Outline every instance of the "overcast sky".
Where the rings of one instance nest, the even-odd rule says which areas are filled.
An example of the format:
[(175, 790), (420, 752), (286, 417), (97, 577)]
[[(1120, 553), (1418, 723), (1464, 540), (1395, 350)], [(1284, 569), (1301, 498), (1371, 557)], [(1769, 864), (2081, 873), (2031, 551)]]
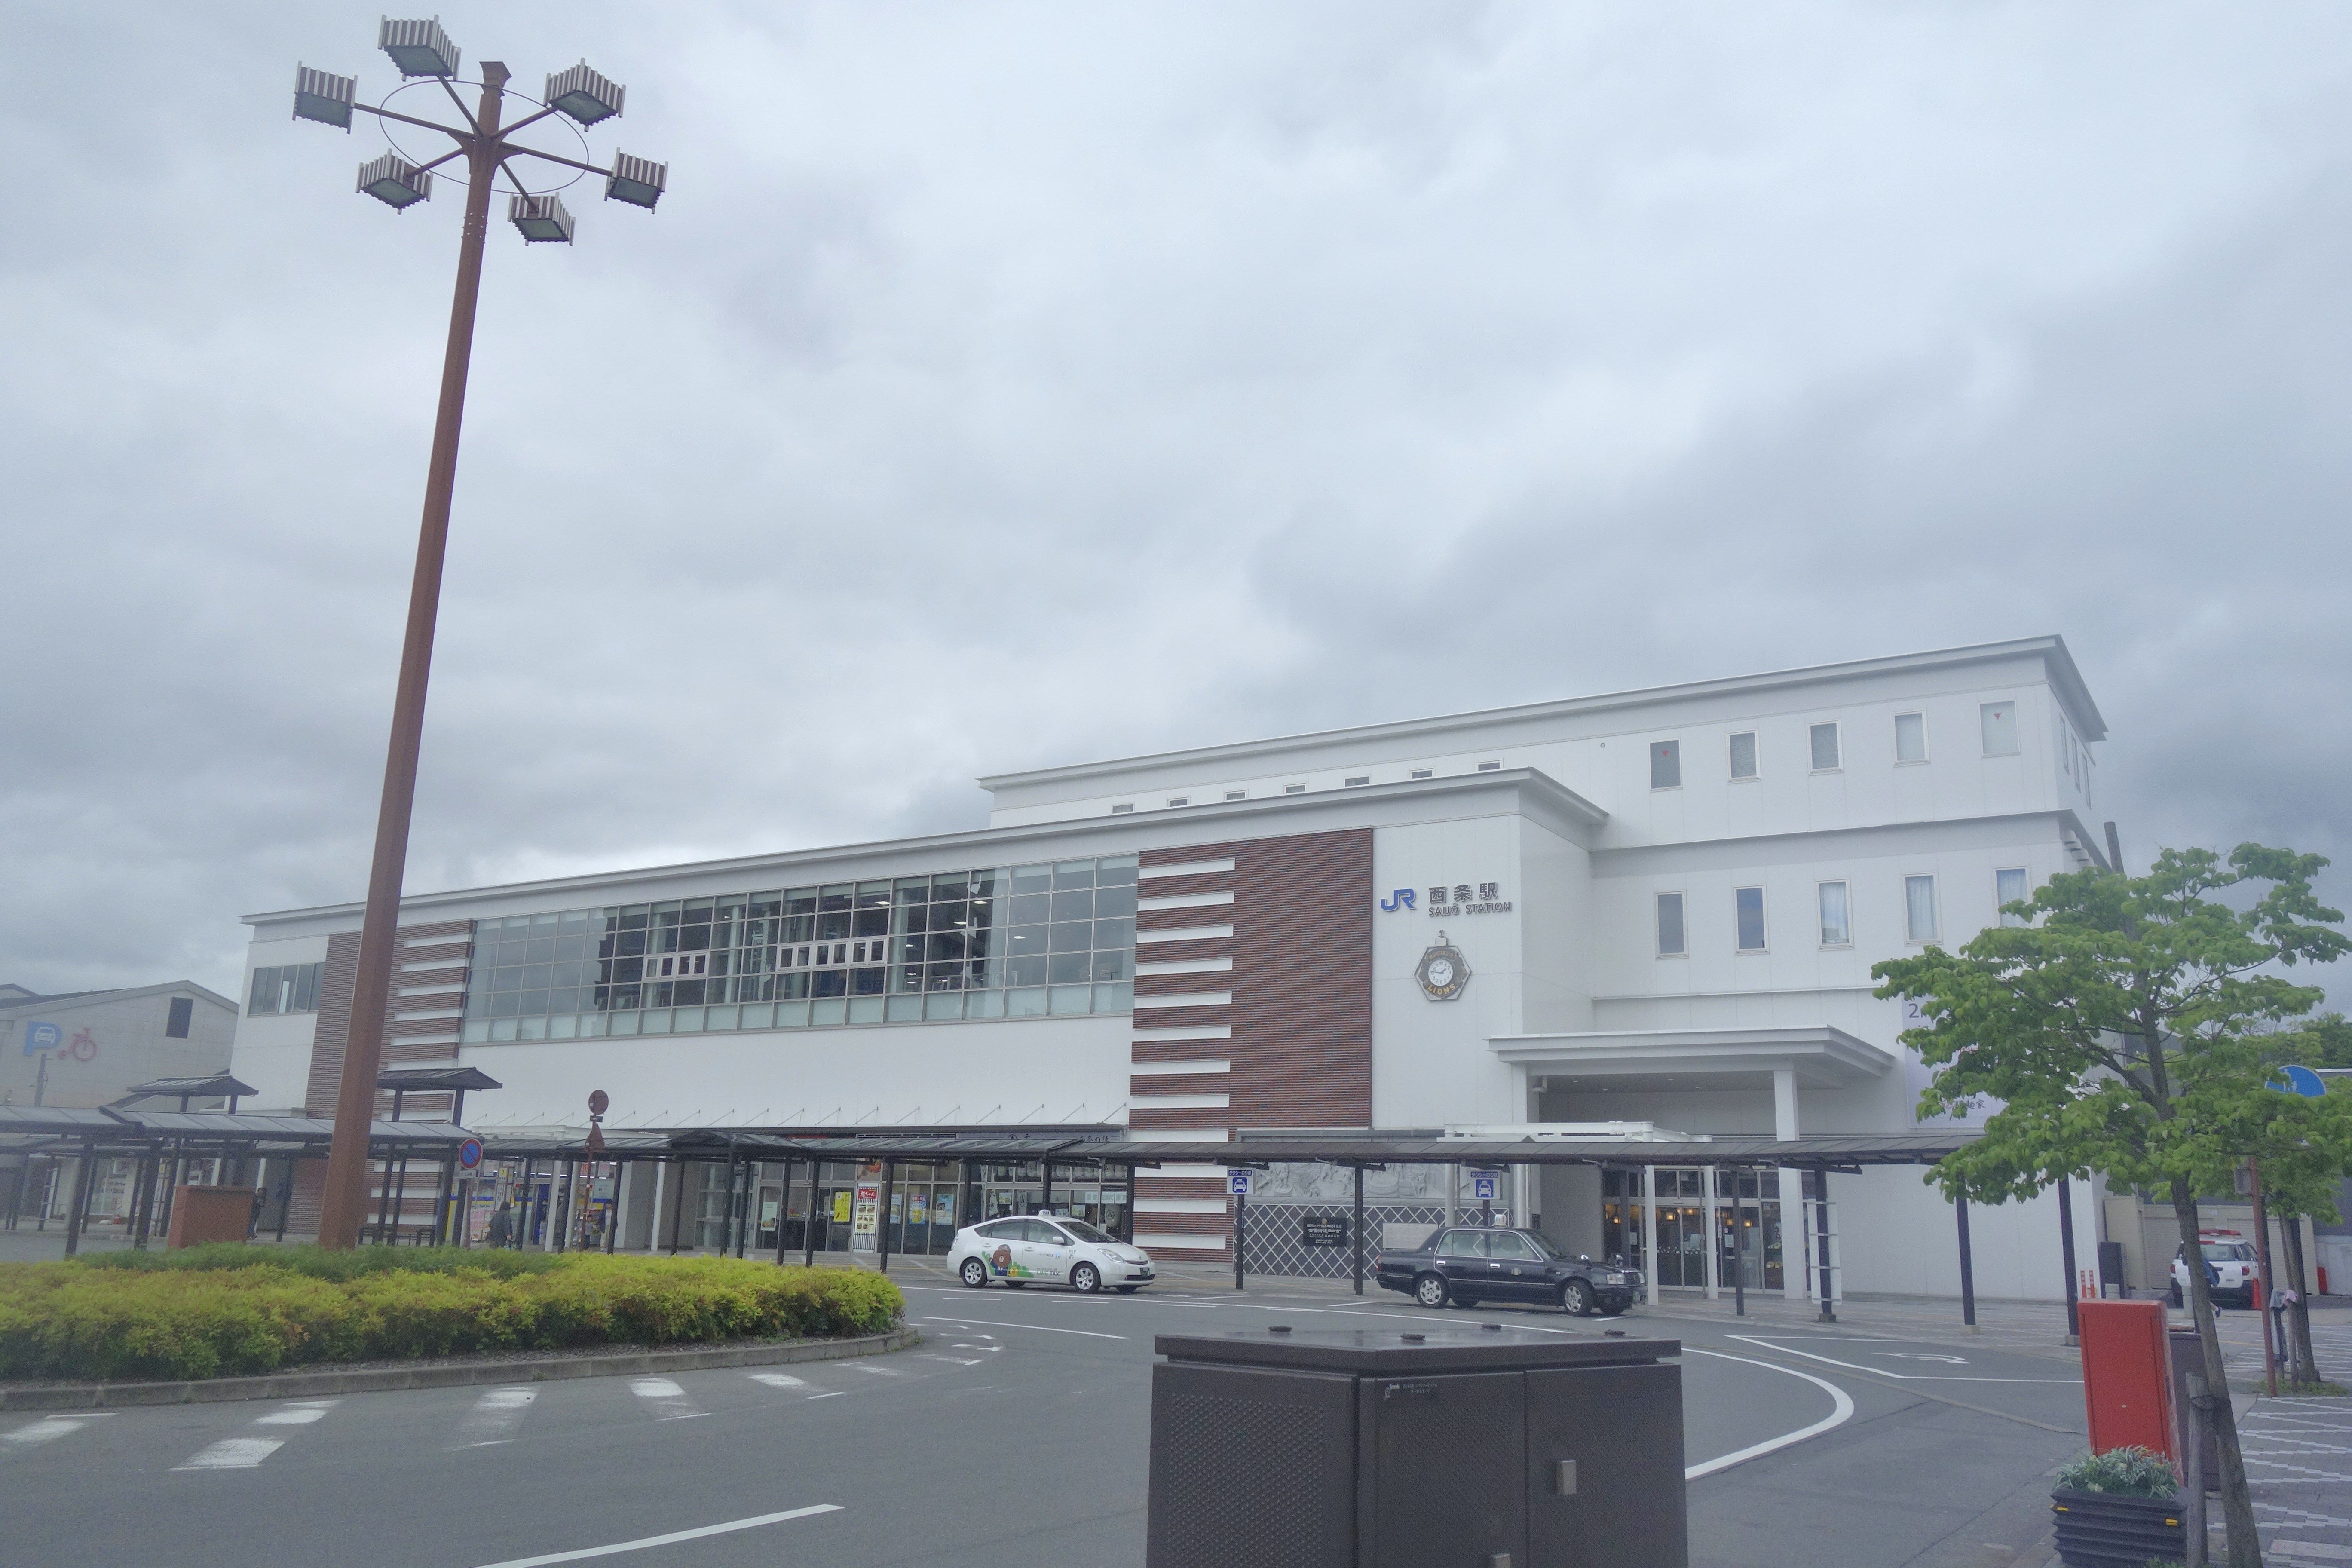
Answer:
[[(2099, 776), (2135, 869), (2156, 845), (2269, 840), (2346, 858), (2347, 500), (2352, 497), (2352, 20), (2339, 5), (1188, 4), (1183, 5), (508, 4), (443, 11), (467, 62), (502, 58), (525, 90), (581, 56), (628, 86), (627, 115), (586, 139), (672, 164), (658, 216), (572, 193), (575, 247), (491, 236), (408, 886), (414, 890), (979, 826), (978, 773), (2051, 632), (2066, 637), (2111, 726)], [(297, 60), (394, 89), (371, 7), (258, 2), (17, 4), (0, 21), (0, 117), (11, 190), (0, 254), (0, 978), (50, 991), (185, 978), (233, 992), (249, 913), (362, 895), (446, 323), (460, 191), (399, 216), (352, 190), (383, 135), (289, 121)]]

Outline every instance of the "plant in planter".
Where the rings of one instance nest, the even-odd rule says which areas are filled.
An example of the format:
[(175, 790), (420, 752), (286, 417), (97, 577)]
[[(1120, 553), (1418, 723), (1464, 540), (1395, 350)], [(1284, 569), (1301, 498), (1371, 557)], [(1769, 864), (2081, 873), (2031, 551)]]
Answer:
[(2066, 1568), (2142, 1568), (2151, 1561), (2176, 1562), (2185, 1559), (2186, 1540), (2178, 1499), (2179, 1481), (2169, 1460), (2153, 1450), (2128, 1447), (2081, 1457), (2058, 1470), (2053, 1502), (2057, 1548)]

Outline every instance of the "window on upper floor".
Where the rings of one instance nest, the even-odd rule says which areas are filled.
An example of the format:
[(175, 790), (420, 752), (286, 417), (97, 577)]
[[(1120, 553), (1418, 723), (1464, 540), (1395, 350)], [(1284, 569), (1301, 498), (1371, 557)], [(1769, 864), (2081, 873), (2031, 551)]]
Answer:
[(1347, 787), (1360, 787), (1369, 785), (1371, 781), (1370, 775), (1360, 775), (1347, 778), (1344, 783)]
[(193, 1015), (193, 998), (174, 997), (170, 1000), (164, 1034), (167, 1037), (184, 1039), (190, 1037)]
[(1936, 878), (1932, 875), (1917, 875), (1905, 878), (1905, 900), (1907, 940), (1914, 942), (1925, 942), (1936, 940), (1939, 933), (1938, 929)]
[(1814, 772), (1835, 771), (1841, 767), (1839, 724), (1832, 722), (1812, 724), (1810, 729), (1811, 767)]
[(1499, 760), (1480, 762), (1476, 763), (1476, 771), (1499, 771), (1503, 764)]
[(1729, 775), (1733, 780), (1754, 779), (1759, 776), (1759, 761), (1757, 737), (1754, 731), (1734, 732), (1729, 738)]
[(2019, 748), (2016, 706), (2012, 701), (1984, 703), (1980, 707), (1983, 754), (1989, 756), (2017, 754)]
[(1678, 740), (1651, 742), (1649, 749), (1650, 781), (1653, 790), (1676, 788), (1681, 784), (1679, 745)]
[(1189, 805), (1189, 797), (1169, 797), (1167, 801), (1167, 806), (1171, 808), (1183, 807)]
[(1927, 740), (1923, 712), (1897, 714), (1895, 719), (1895, 761), (1899, 763), (1925, 763), (1927, 759)]
[(1303, 783), (1287, 784), (1285, 787), (1285, 794), (1290, 794), (1304, 793), (1307, 789), (1307, 784)]
[(1735, 889), (1735, 909), (1738, 949), (1742, 952), (1760, 952), (1766, 949), (1764, 890), (1759, 887)]
[(1415, 780), (1430, 778), (1433, 776), (1433, 769), (1412, 769), (1409, 776)]
[(1110, 808), (1111, 814), (1116, 815), (1130, 814), (1136, 809), (1132, 803), (1114, 804)]
[(1241, 790), (1226, 791), (1223, 797), (1227, 801), (1235, 801), (1246, 799), (1246, 791)]
[(1819, 884), (1820, 942), (1823, 947), (1844, 947), (1852, 944), (1848, 894), (1848, 885), (1843, 881), (1828, 881)]
[(255, 969), (247, 1013), (247, 1016), (318, 1011), (323, 963), (299, 965), (267, 966)]
[(1659, 956), (1683, 956), (1687, 951), (1683, 893), (1661, 893), (1656, 896), (1656, 950)]
[(2000, 907), (2000, 923), (2005, 927), (2022, 927), (2030, 924), (2029, 917), (2011, 912), (2006, 906), (2026, 900), (2031, 894), (2027, 869), (2021, 868), (1999, 868), (1995, 871), (1997, 905)]

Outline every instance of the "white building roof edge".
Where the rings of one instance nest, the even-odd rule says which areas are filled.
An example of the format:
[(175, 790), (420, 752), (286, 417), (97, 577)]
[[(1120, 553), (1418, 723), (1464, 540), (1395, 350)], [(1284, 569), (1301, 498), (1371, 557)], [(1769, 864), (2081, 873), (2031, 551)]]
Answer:
[(2074, 710), (2084, 739), (2095, 742), (2107, 738), (2104, 721), (2061, 636), (2053, 635), (1471, 711), (1464, 713), (1344, 728), (1200, 748), (982, 776), (976, 782), (987, 791), (1109, 776), (1139, 769), (1235, 761), (1297, 749), (1438, 735), (1485, 726), (1706, 697), (2039, 655), (2045, 659), (2063, 699)]

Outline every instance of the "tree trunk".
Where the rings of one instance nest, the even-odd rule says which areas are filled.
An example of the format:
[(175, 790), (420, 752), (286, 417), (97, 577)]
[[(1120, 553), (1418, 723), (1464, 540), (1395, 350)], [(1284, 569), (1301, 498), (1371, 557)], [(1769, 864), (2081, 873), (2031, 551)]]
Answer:
[(2176, 1178), (2170, 1183), (2170, 1194), (2181, 1238), (2189, 1300), (2201, 1350), (2221, 1473), (2229, 1568), (2262, 1568), (2257, 1531), (2210, 1289), (2204, 1272), (2198, 1200), (2189, 1182)]
[(2287, 1215), (2282, 1221), (2282, 1234), (2287, 1257), (2290, 1283), (2298, 1299), (2285, 1314), (2300, 1381), (2320, 1382), (2307, 1314), (2309, 1298), (2300, 1216)]

